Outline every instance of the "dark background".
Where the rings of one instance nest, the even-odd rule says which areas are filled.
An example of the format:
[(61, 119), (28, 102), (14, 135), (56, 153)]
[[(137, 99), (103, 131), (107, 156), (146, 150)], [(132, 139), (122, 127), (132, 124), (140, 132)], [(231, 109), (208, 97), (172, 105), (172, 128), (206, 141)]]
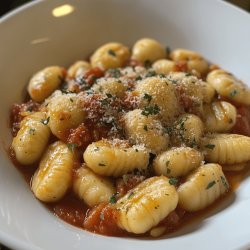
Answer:
[[(25, 3), (30, 2), (32, 1), (30, 0), (0, 0), (0, 16), (4, 15), (7, 12)], [(250, 12), (250, 0), (227, 0), (225, 1), (230, 2)], [(10, 250), (10, 249), (5, 247), (0, 244), (0, 250)]]

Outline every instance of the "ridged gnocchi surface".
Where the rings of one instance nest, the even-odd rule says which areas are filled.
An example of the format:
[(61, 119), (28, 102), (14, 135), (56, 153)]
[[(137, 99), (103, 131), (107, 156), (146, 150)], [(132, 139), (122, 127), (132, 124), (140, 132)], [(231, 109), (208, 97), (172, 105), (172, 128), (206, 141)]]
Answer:
[(174, 186), (169, 184), (169, 178), (162, 176), (158, 177), (153, 177), (146, 180), (133, 189), (129, 191), (126, 195), (117, 201), (116, 207), (118, 211), (118, 225), (122, 228), (129, 232), (137, 234), (145, 233), (154, 226), (155, 226), (163, 219), (172, 211), (176, 208), (178, 201), (178, 195), (176, 190)]
[(109, 201), (111, 197), (116, 191), (112, 181), (104, 177), (100, 176), (96, 174), (90, 169), (85, 166), (86, 167), (83, 166), (76, 171), (75, 176), (73, 182), (73, 189), (74, 191), (80, 199), (84, 201), (88, 206), (93, 207), (103, 202), (109, 202)]
[(194, 169), (198, 168), (201, 164), (204, 158), (201, 152), (192, 148), (188, 147), (180, 147), (176, 148), (172, 148), (160, 154), (154, 159), (153, 166), (156, 175), (163, 175), (169, 177), (174, 177), (185, 176), (186, 174)]
[(179, 205), (187, 211), (194, 212), (203, 209), (211, 204), (228, 190), (229, 185), (220, 165), (216, 164), (205, 164), (199, 168), (189, 175), (184, 183), (180, 185), (178, 189), (179, 201)]
[(125, 131), (127, 138), (136, 144), (142, 144), (153, 153), (159, 152), (168, 148), (169, 138), (168, 134), (164, 132), (164, 129), (160, 121), (156, 120), (151, 116), (147, 116), (143, 115), (143, 110), (137, 109), (127, 113), (124, 117), (125, 125)]
[(144, 170), (147, 168), (149, 161), (149, 154), (145, 147), (141, 146), (128, 146), (122, 141), (113, 142), (104, 140), (100, 140), (102, 141), (95, 142), (89, 145), (85, 151), (83, 156), (86, 163), (88, 167), (92, 169), (95, 173), (106, 176), (115, 176), (113, 177), (121, 176), (126, 173), (133, 171), (135, 168)]
[(233, 101), (235, 101), (241, 104), (250, 105), (250, 91), (245, 84), (231, 74), (223, 70), (217, 69), (219, 70), (215, 70), (208, 74), (207, 79), (207, 80), (216, 90), (220, 95), (229, 99)]
[(217, 102), (213, 102), (209, 105), (205, 105), (204, 108), (204, 113), (205, 127), (207, 131), (212, 132), (228, 132), (232, 129), (236, 122), (236, 118), (237, 114), (236, 108), (231, 104), (229, 102), (221, 101), (215, 101)]
[(204, 151), (206, 161), (229, 165), (234, 164), (242, 163), (250, 160), (250, 137), (245, 136), (236, 134), (212, 134), (208, 135), (202, 139), (202, 147)]
[(68, 189), (71, 185), (72, 176), (73, 160), (73, 154), (67, 146), (67, 145), (59, 141), (57, 141), (49, 146), (42, 158), (38, 168), (34, 175), (32, 179), (31, 188), (35, 196), (40, 200), (46, 202), (53, 202), (57, 201), (62, 198)]
[(47, 116), (45, 112), (36, 112), (25, 117), (22, 121), (20, 125), (20, 129), (17, 134), (13, 139), (12, 143), (12, 147), (15, 153), (16, 158), (18, 162), (24, 165), (29, 165), (34, 163), (39, 160), (46, 147), (49, 140), (50, 134), (51, 134), (50, 129), (46, 123), (47, 119)]
[(48, 96), (52, 94), (54, 90), (56, 90), (62, 82), (64, 75), (64, 73), (63, 68), (56, 66), (50, 66), (40, 71), (33, 76), (30, 81), (28, 87), (28, 92), (32, 99), (37, 102), (41, 102), (45, 100)]

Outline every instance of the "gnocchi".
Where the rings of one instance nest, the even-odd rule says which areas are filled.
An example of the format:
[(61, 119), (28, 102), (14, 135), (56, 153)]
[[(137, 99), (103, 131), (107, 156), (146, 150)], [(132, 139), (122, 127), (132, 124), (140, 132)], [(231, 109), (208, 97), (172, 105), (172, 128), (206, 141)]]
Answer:
[[(192, 212), (200, 210), (210, 205), (223, 194), (229, 189), (229, 185), (220, 165), (216, 164), (205, 164), (189, 175), (184, 183), (178, 188), (179, 202), (180, 206), (186, 210)], [(192, 202), (189, 202), (191, 198)]]
[(46, 67), (37, 73), (29, 80), (27, 88), (29, 96), (24, 102), (12, 105), (10, 117), (13, 139), (10, 148), (10, 158), (30, 182), (31, 190), (36, 198), (44, 203), (49, 203), (49, 207), (55, 215), (72, 224), (93, 232), (112, 236), (145, 234), (145, 236), (158, 237), (178, 229), (188, 217), (195, 217), (198, 211), (203, 210), (234, 189), (236, 180), (240, 179), (249, 168), (250, 154), (250, 90), (244, 83), (231, 74), (210, 63), (199, 53), (184, 49), (167, 49), (159, 42), (150, 38), (141, 38), (130, 48), (120, 42), (109, 42), (96, 49), (89, 59), (77, 61), (67, 69), (59, 66)]
[(64, 73), (63, 68), (56, 66), (50, 66), (40, 71), (33, 76), (30, 81), (28, 87), (28, 92), (30, 96), (33, 100), (37, 102), (41, 102), (43, 101), (49, 96), (53, 93), (53, 91), (57, 89), (62, 82), (62, 81), (64, 77)]
[(39, 160), (43, 153), (49, 140), (50, 134), (50, 129), (47, 124), (47, 116), (45, 112), (36, 112), (29, 115), (24, 118), (20, 125), (20, 129), (17, 134), (12, 143), (12, 147), (14, 151), (16, 158), (21, 164), (25, 165), (29, 165), (34, 163)]
[(62, 198), (70, 186), (72, 177), (73, 159), (73, 155), (69, 148), (62, 142), (58, 141), (49, 146), (42, 158), (38, 168), (34, 175), (32, 179), (31, 188), (35, 196), (40, 200), (46, 202), (54, 202)]

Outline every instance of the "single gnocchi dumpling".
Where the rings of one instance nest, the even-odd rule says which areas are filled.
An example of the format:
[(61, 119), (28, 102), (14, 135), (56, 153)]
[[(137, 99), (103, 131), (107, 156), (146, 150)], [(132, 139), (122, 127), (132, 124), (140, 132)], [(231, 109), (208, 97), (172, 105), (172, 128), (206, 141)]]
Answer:
[(28, 87), (28, 92), (30, 96), (34, 101), (38, 102), (42, 102), (56, 90), (62, 82), (62, 81), (64, 77), (64, 70), (62, 67), (54, 66), (50, 66), (40, 71), (33, 76), (29, 82)]
[(236, 118), (237, 114), (236, 108), (231, 104), (227, 102), (223, 101), (215, 101), (217, 102), (213, 102), (209, 105), (204, 105), (204, 121), (206, 130), (210, 132), (228, 132), (232, 129), (236, 122)]
[(80, 199), (84, 201), (88, 206), (93, 207), (103, 202), (107, 202), (108, 203), (111, 197), (116, 191), (116, 190), (112, 182), (108, 179), (104, 177), (100, 176), (96, 174), (90, 169), (86, 167), (81, 167), (76, 171), (73, 182), (73, 187), (74, 191)]
[(205, 161), (218, 163), (224, 165), (229, 165), (241, 163), (246, 162), (250, 160), (250, 137), (245, 136), (236, 134), (210, 134), (212, 135), (207, 135), (202, 139), (201, 146), (204, 151)]
[(99, 80), (98, 81), (97, 83), (93, 85), (92, 90), (97, 93), (102, 93), (107, 94), (121, 98), (125, 95), (126, 87), (122, 82), (114, 78), (110, 78), (106, 79), (103, 78)]
[(235, 101), (241, 104), (250, 105), (250, 91), (246, 85), (241, 81), (235, 77), (231, 74), (223, 70), (218, 69), (211, 72), (207, 75), (207, 82), (209, 82), (222, 97), (225, 97), (233, 101)]
[(88, 167), (92, 169), (95, 173), (106, 176), (112, 176), (117, 177), (132, 171), (136, 168), (142, 170), (147, 168), (149, 161), (149, 154), (147, 150), (142, 146), (136, 146), (130, 147), (125, 141), (119, 140), (110, 141), (104, 140), (92, 143), (88, 146), (83, 154), (84, 160)]
[(140, 97), (140, 102), (139, 107), (143, 110), (142, 114), (146, 116), (152, 115), (156, 115), (160, 116), (163, 121), (169, 123), (175, 120), (176, 117), (180, 114), (181, 110), (173, 84), (168, 82), (166, 78), (154, 77), (149, 77), (142, 80), (137, 84), (135, 91)]
[(76, 94), (58, 94), (53, 98), (49, 101), (48, 108), (48, 115), (50, 118), (49, 126), (53, 134), (60, 139), (63, 139), (68, 129), (76, 127), (81, 123), (84, 121), (86, 115), (81, 104), (81, 102), (79, 98)]
[(153, 70), (154, 69), (157, 74), (167, 74), (173, 71), (175, 71), (175, 62), (172, 61), (167, 59), (162, 59), (155, 61), (152, 66)]
[(132, 58), (140, 62), (144, 63), (148, 61), (151, 62), (153, 62), (160, 59), (166, 58), (167, 54), (166, 49), (157, 41), (153, 39), (148, 38), (144, 38), (139, 40), (134, 44), (134, 45), (132, 49)]
[(163, 175), (169, 177), (176, 177), (185, 176), (186, 174), (194, 169), (198, 168), (201, 164), (204, 158), (202, 153), (192, 148), (188, 147), (179, 147), (177, 148), (172, 148), (160, 154), (154, 159), (153, 166), (154, 170), (157, 175)]
[(180, 185), (178, 189), (179, 201), (180, 206), (187, 211), (192, 212), (197, 211), (203, 209), (211, 204), (228, 190), (229, 185), (220, 165), (216, 164), (205, 164), (199, 168), (189, 175), (184, 183)]
[(178, 94), (181, 104), (184, 106), (184, 110), (189, 113), (200, 115), (203, 111), (204, 93), (203, 81), (198, 79), (197, 77), (183, 72), (171, 72), (167, 77), (168, 81), (173, 84)]
[(190, 50), (182, 49), (174, 49), (170, 54), (170, 58), (174, 61), (176, 62), (181, 61), (186, 61), (187, 63), (187, 67), (189, 72), (194, 73), (198, 73), (198, 76), (205, 74), (208, 71), (209, 67), (208, 63), (204, 60), (202, 56), (196, 52)]
[(169, 141), (169, 137), (167, 133), (165, 133), (160, 121), (156, 120), (153, 116), (146, 116), (142, 114), (143, 111), (139, 109), (132, 110), (125, 114), (124, 119), (125, 133), (128, 139), (135, 144), (142, 144), (150, 151), (154, 153), (159, 152), (168, 148)]
[(104, 45), (97, 49), (91, 57), (90, 60), (92, 68), (93, 67), (98, 67), (103, 70), (105, 70), (113, 68), (118, 68), (124, 66), (124, 65), (129, 58), (130, 55), (129, 48), (120, 43), (116, 43), (115, 42), (111, 43), (108, 43)]
[(202, 121), (198, 116), (191, 114), (182, 114), (177, 120), (174, 124), (174, 127), (172, 132), (171, 130), (172, 135), (172, 139), (176, 145), (185, 145), (193, 147), (198, 145), (200, 144), (200, 140), (203, 135), (204, 131), (204, 126)]
[(15, 138), (13, 138), (12, 147), (15, 153), (16, 158), (18, 162), (24, 165), (29, 165), (34, 163), (39, 160), (43, 153), (48, 142), (50, 135), (50, 129), (48, 125), (48, 121), (49, 121), (45, 112), (36, 112), (29, 115), (24, 118), (20, 124), (20, 129), (17, 134)]
[(67, 72), (67, 77), (70, 78), (76, 78), (85, 74), (91, 67), (89, 62), (85, 61), (79, 61), (75, 62), (73, 65), (72, 64), (69, 68)]
[(161, 176), (159, 177), (152, 177), (147, 179), (131, 190), (123, 197), (118, 200), (116, 205), (115, 205), (118, 211), (118, 225), (123, 229), (129, 232), (137, 234), (145, 233), (146, 232), (156, 225), (162, 220), (171, 212), (176, 208), (178, 201), (178, 195), (176, 190), (174, 186), (170, 185), (168, 177)]
[(38, 168), (34, 175), (32, 179), (31, 188), (35, 196), (40, 200), (46, 202), (53, 202), (57, 201), (62, 198), (70, 186), (71, 184), (72, 178), (73, 158), (73, 154), (66, 144), (58, 141), (49, 146), (42, 158)]

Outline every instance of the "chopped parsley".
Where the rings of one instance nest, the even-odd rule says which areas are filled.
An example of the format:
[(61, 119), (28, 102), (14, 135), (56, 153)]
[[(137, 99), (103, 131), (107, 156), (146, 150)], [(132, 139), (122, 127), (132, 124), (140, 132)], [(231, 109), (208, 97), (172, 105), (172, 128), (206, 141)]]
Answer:
[(206, 188), (206, 190), (210, 189), (212, 187), (216, 184), (216, 181), (213, 181), (209, 183), (208, 184)]
[(72, 153), (78, 146), (77, 144), (73, 143), (68, 143), (67, 146)]
[(146, 131), (148, 131), (148, 129), (147, 124), (146, 126), (145, 124), (143, 129)]
[(109, 203), (114, 204), (117, 202), (117, 195), (120, 193), (117, 192), (113, 194), (110, 198)]
[(109, 69), (108, 72), (109, 73), (111, 77), (118, 78), (121, 76), (121, 73), (119, 69), (113, 68), (115, 69)]
[(169, 184), (172, 185), (176, 185), (178, 183), (178, 179), (177, 179), (173, 177), (172, 176), (169, 180)]
[(141, 76), (137, 76), (135, 80), (137, 81), (142, 80), (142, 77)]
[(235, 88), (234, 90), (230, 92), (230, 97), (234, 97), (237, 93), (238, 95), (238, 92)]
[(212, 150), (216, 147), (215, 146), (214, 144), (208, 144), (204, 146), (206, 147), (204, 148), (207, 148), (211, 150)]
[(222, 184), (223, 184), (226, 189), (230, 188), (229, 187), (229, 185), (227, 181), (224, 176), (220, 176)]
[(155, 115), (159, 113), (160, 111), (160, 110), (159, 106), (155, 104), (154, 106), (148, 106), (144, 107), (144, 108), (141, 113), (143, 115), (147, 116), (151, 115)]
[(97, 164), (100, 166), (107, 166), (105, 164), (101, 163)]
[(70, 101), (73, 103), (73, 99), (71, 98), (70, 97)]
[(108, 54), (114, 57), (116, 57), (116, 53), (112, 50), (110, 50), (112, 49), (108, 50)]
[(34, 128), (30, 128), (29, 130), (29, 134), (30, 134), (34, 135), (35, 131), (35, 129)]
[(128, 196), (128, 199), (132, 198), (135, 194), (133, 193), (135, 192), (130, 192)]
[(50, 117), (46, 118), (48, 119), (42, 119), (41, 122), (42, 124), (47, 125), (48, 125), (49, 121), (50, 121)]
[(156, 76), (156, 72), (154, 71), (150, 71), (145, 75), (146, 79), (148, 77)]
[(143, 99), (147, 100), (149, 103), (151, 102), (152, 98), (152, 96), (146, 93), (145, 93), (143, 97)]
[(114, 97), (109, 93), (108, 93), (105, 95), (109, 98), (110, 98)]

